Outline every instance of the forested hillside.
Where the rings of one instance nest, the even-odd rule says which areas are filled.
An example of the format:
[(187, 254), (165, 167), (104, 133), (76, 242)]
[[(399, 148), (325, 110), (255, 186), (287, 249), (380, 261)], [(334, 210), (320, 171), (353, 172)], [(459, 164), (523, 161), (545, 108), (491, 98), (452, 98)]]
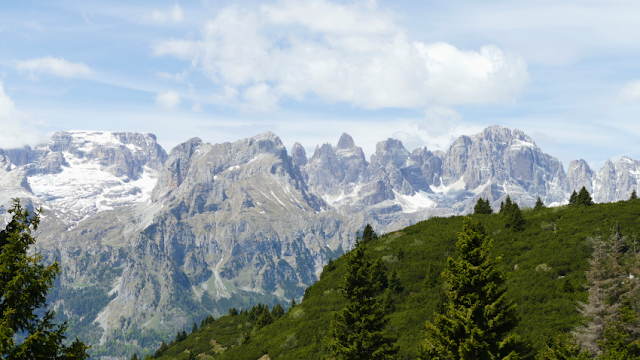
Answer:
[[(561, 333), (567, 333), (583, 327), (576, 335), (577, 341), (599, 344), (590, 349), (594, 355), (609, 349), (611, 329), (619, 329), (617, 340), (625, 346), (636, 339), (636, 291), (638, 247), (636, 237), (640, 232), (640, 200), (631, 200), (605, 204), (579, 203), (560, 207), (515, 210), (523, 217), (513, 215), (508, 209), (499, 214), (477, 214), (470, 217), (482, 224), (488, 237), (493, 239), (492, 256), (496, 258), (502, 255), (502, 270), (506, 281), (507, 297), (516, 304), (519, 321), (514, 331), (528, 348), (522, 355), (530, 357), (553, 353), (559, 346), (571, 350), (571, 341), (549, 348), (548, 344), (557, 343)], [(169, 344), (151, 355), (159, 359), (258, 359), (267, 353), (270, 359), (319, 359), (329, 354), (330, 330), (334, 314), (346, 306), (346, 299), (339, 290), (345, 279), (347, 254), (329, 263), (325, 268), (320, 280), (306, 290), (303, 301), (281, 314), (271, 306), (260, 306), (249, 309), (231, 309), (230, 314), (215, 320), (210, 318), (191, 329), (191, 334), (181, 333)], [(447, 300), (442, 272), (447, 268), (447, 257), (456, 258), (456, 241), (462, 229), (464, 217), (433, 218), (398, 231), (360, 242), (369, 263), (384, 268), (383, 288), (375, 298), (388, 316), (385, 333), (395, 339), (399, 359), (414, 359), (421, 355), (421, 345), (425, 337), (426, 321), (433, 321), (435, 312), (441, 313)], [(602, 301), (599, 315), (579, 303)], [(601, 325), (590, 323), (583, 314), (593, 319), (605, 313)], [(600, 301), (593, 296), (599, 292)]]

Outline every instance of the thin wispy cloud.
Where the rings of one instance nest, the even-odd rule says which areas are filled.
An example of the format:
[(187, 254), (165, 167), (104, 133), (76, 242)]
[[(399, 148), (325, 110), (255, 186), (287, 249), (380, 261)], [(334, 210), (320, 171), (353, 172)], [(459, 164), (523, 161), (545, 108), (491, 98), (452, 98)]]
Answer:
[(144, 15), (144, 19), (150, 21), (161, 24), (170, 23), (178, 23), (184, 20), (184, 14), (182, 8), (176, 2), (172, 7), (166, 10), (161, 10), (155, 9), (151, 12)]
[(91, 75), (93, 72), (88, 66), (83, 63), (74, 63), (61, 58), (56, 58), (49, 56), (45, 57), (20, 61), (16, 61), (16, 68), (21, 71), (29, 74), (33, 78), (38, 78), (40, 75), (45, 74), (66, 78), (76, 78), (85, 77)]

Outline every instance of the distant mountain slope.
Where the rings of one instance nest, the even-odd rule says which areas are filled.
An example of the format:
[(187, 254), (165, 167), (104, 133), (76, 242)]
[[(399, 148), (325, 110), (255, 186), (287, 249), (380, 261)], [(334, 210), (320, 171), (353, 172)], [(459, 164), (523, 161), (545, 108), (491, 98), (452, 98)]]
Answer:
[[(38, 248), (50, 259), (58, 258), (63, 268), (59, 291), (50, 300), (72, 323), (71, 332), (118, 354), (130, 353), (133, 346), (155, 347), (160, 339), (205, 314), (223, 315), (229, 307), (300, 298), (307, 287), (317, 280), (325, 263), (352, 247), (355, 232), (370, 222), (379, 233), (391, 232), (437, 215), (441, 217), (470, 212), (479, 197), (488, 198), (495, 210), (508, 195), (522, 206), (532, 206), (539, 196), (548, 206), (566, 203), (572, 190), (585, 186), (593, 191), (594, 200), (604, 202), (626, 199), (638, 182), (638, 162), (625, 157), (594, 173), (584, 161), (572, 162), (566, 174), (559, 160), (542, 152), (525, 133), (493, 125), (478, 134), (458, 138), (446, 152), (415, 149), (409, 153), (399, 140), (388, 139), (377, 144), (375, 153), (368, 159), (348, 134), (343, 134), (335, 145), (323, 144), (308, 158), (303, 146), (296, 143), (289, 153), (275, 133), (267, 132), (231, 143), (209, 144), (195, 137), (173, 148), (167, 156), (153, 134), (85, 131), (57, 132), (50, 141), (32, 148), (0, 150), (0, 209), (4, 214), (13, 197), (20, 197), (29, 208), (43, 206), (46, 212), (38, 234)], [(84, 297), (93, 306), (86, 308), (79, 299)]]

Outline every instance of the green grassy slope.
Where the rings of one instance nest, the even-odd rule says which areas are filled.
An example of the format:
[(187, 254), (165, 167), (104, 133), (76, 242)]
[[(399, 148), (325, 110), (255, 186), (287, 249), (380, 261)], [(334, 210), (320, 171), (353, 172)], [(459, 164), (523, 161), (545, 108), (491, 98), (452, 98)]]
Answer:
[[(586, 302), (585, 276), (591, 251), (585, 240), (598, 232), (608, 236), (612, 227), (617, 223), (622, 234), (632, 236), (640, 233), (640, 200), (608, 204), (599, 204), (589, 207), (564, 207), (524, 211), (526, 229), (521, 232), (513, 232), (503, 228), (503, 218), (500, 214), (474, 216), (485, 226), (487, 233), (494, 239), (493, 256), (502, 255), (510, 299), (517, 303), (521, 321), (516, 331), (537, 350), (555, 333), (569, 331), (582, 321), (576, 309), (578, 301)], [(326, 352), (324, 337), (328, 332), (333, 313), (343, 307), (344, 301), (337, 289), (344, 275), (344, 258), (338, 258), (332, 271), (324, 273), (319, 281), (307, 289), (303, 302), (272, 324), (258, 331), (252, 329), (253, 324), (245, 315), (221, 317), (168, 349), (160, 359), (187, 359), (190, 351), (194, 351), (198, 359), (257, 359), (268, 353), (271, 359), (320, 359)], [(426, 319), (430, 321), (443, 296), (443, 284), (439, 274), (445, 269), (447, 256), (455, 256), (455, 243), (462, 226), (462, 217), (431, 218), (397, 232), (385, 235), (367, 244), (368, 256), (372, 259), (383, 258), (389, 271), (397, 270), (403, 289), (401, 293), (381, 296), (380, 301), (387, 301), (389, 317), (388, 331), (397, 337), (400, 350), (398, 357), (402, 359), (415, 359), (422, 338)], [(239, 344), (246, 331), (252, 332), (250, 342)]]

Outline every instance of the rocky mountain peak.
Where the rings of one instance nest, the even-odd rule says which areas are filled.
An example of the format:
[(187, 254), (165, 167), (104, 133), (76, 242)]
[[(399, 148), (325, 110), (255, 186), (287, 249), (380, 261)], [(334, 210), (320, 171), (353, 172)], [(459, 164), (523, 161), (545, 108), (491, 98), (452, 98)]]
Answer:
[(594, 174), (585, 160), (580, 159), (578, 160), (572, 160), (569, 165), (567, 172), (567, 179), (569, 183), (569, 189), (578, 191), (584, 186), (591, 194), (593, 191), (592, 183)]
[(340, 138), (336, 147), (336, 149), (351, 149), (356, 147), (355, 143), (352, 137), (346, 133), (343, 133)]
[(292, 147), (291, 151), (292, 161), (293, 165), (296, 166), (301, 167), (307, 164), (308, 160), (305, 149), (304, 148), (299, 142), (296, 142)]

